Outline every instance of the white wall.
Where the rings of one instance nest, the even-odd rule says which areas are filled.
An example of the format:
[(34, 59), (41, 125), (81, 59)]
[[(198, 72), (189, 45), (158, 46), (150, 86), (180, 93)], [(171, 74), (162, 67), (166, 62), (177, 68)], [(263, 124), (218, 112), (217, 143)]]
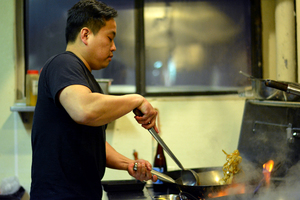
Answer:
[[(226, 96), (216, 97), (207, 97), (171, 98), (153, 98), (149, 99), (153, 106), (159, 109), (160, 115), (162, 137), (185, 167), (188, 168), (214, 166), (220, 166), (225, 163), (225, 159), (222, 149), (228, 152), (235, 150), (237, 146), (244, 106), (244, 99), (234, 96)], [(1, 0), (0, 3), (1, 10), (0, 15), (0, 42), (1, 46), (0, 55), (0, 93), (1, 91), (0, 103), (0, 180), (6, 177), (17, 175), (21, 183), (28, 192), (30, 185), (30, 173), (31, 159), (30, 128), (31, 124), (24, 124), (21, 119), (19, 113), (14, 113), (10, 111), (10, 107), (15, 103), (16, 90), (15, 37), (15, 2), (12, 0)], [(113, 123), (109, 124), (107, 135), (107, 139), (115, 148), (126, 156), (131, 157), (134, 148), (139, 152), (139, 157), (152, 161), (153, 159), (153, 151), (156, 144), (151, 137), (149, 133), (134, 122), (133, 114), (130, 113)], [(119, 179), (130, 179), (126, 172), (116, 172), (108, 169), (104, 180)], [(179, 169), (166, 154), (169, 170)]]
[[(244, 106), (244, 99), (234, 96), (208, 97), (172, 98), (164, 98), (148, 99), (154, 107), (158, 109), (160, 114), (161, 137), (173, 152), (185, 168), (192, 168), (218, 166), (222, 166), (226, 161), (222, 149), (228, 152), (234, 151), (237, 147), (242, 119)], [(128, 157), (133, 158), (132, 154), (134, 149), (139, 153), (139, 157), (153, 162), (156, 145), (157, 144), (148, 131), (139, 126), (134, 119), (134, 115), (131, 113), (109, 125), (107, 133), (107, 141), (120, 152)], [(123, 179), (130, 179), (126, 172), (117, 172), (114, 170), (107, 170), (104, 180)], [(179, 169), (172, 159), (166, 153), (168, 170), (175, 170)]]

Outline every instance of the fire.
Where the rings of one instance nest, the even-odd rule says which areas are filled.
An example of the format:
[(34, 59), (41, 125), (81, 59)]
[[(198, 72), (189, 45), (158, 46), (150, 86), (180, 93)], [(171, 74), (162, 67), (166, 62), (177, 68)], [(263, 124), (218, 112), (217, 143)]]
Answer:
[(233, 184), (230, 185), (225, 188), (221, 191), (217, 192), (215, 192), (208, 194), (209, 199), (210, 198), (214, 198), (226, 196), (231, 195), (244, 194), (245, 192), (245, 184), (240, 183), (238, 184), (233, 183)]
[(267, 163), (263, 164), (263, 172), (266, 184), (266, 187), (269, 187), (270, 183), (271, 175), (272, 169), (273, 171), (274, 162), (273, 160), (269, 160)]
[(274, 164), (274, 161), (273, 160), (269, 160), (267, 163), (263, 164), (263, 169), (269, 171), (267, 172), (271, 172), (273, 168)]
[[(246, 193), (246, 187), (244, 182), (244, 184), (242, 183), (236, 184), (234, 183), (228, 186), (224, 189), (222, 191), (211, 193), (207, 196), (210, 198), (214, 198), (226, 196), (231, 195), (242, 194)], [(264, 182), (265, 182), (265, 187), (269, 187), (270, 184), (271, 174), (272, 171), (274, 166), (274, 162), (273, 160), (269, 160), (267, 163), (263, 164), (263, 171), (264, 177), (261, 181), (259, 185), (255, 190), (256, 193), (258, 189), (259, 189)]]

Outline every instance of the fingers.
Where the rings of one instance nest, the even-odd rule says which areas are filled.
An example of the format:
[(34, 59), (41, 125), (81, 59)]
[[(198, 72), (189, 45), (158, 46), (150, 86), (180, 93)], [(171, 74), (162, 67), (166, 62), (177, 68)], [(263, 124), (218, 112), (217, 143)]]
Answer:
[(155, 132), (159, 132), (159, 131), (156, 125), (156, 120), (157, 112), (154, 108), (153, 110), (150, 111), (152, 112), (145, 113), (141, 116), (137, 116), (137, 114), (135, 117), (136, 121), (140, 124), (146, 129), (151, 129), (149, 128), (155, 127), (153, 128), (157, 131)]
[(158, 179), (159, 178), (155, 175), (153, 175), (151, 179), (153, 182), (156, 182)]
[(153, 127), (158, 133), (159, 131), (156, 125), (156, 123), (157, 111), (152, 107), (150, 103), (146, 102), (134, 110), (135, 115), (136, 114), (135, 118), (138, 123), (143, 125), (141, 126), (145, 128), (145, 129), (149, 129)]
[(138, 167), (134, 168), (135, 174), (134, 172), (134, 176), (135, 178), (141, 181), (146, 181), (150, 179), (151, 177), (151, 172), (149, 175), (149, 171), (146, 167), (145, 163), (137, 163), (136, 166)]
[[(132, 176), (136, 178), (138, 180), (142, 181), (153, 180), (153, 178), (151, 172), (152, 167), (150, 163), (148, 161), (140, 160), (139, 160), (134, 163), (129, 165), (129, 167), (133, 167), (131, 168), (133, 171)], [(155, 181), (155, 176), (154, 179)]]

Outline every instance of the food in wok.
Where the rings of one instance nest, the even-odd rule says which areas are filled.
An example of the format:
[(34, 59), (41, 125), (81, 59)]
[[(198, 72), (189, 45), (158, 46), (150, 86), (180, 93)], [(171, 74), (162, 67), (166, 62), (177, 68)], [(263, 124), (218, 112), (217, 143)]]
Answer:
[(238, 150), (236, 150), (232, 153), (231, 154), (227, 154), (224, 150), (222, 150), (226, 155), (226, 162), (223, 166), (223, 172), (224, 176), (219, 182), (221, 185), (230, 184), (232, 183), (233, 175), (238, 173), (240, 171), (239, 164), (241, 163), (242, 159)]

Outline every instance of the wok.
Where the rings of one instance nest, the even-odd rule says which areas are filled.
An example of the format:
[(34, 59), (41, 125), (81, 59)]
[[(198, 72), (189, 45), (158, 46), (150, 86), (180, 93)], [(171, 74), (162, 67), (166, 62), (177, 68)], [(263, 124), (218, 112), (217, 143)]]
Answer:
[(224, 189), (230, 185), (220, 185), (219, 183), (219, 179), (223, 178), (223, 172), (222, 167), (212, 167), (208, 168), (200, 168), (192, 169), (196, 172), (200, 179), (200, 185), (194, 186), (187, 185), (183, 185), (181, 182), (181, 170), (165, 172), (165, 174), (175, 180), (175, 184), (167, 181), (163, 181), (164, 184), (174, 193), (179, 193), (181, 192), (190, 194), (199, 199), (200, 198), (206, 198), (210, 192), (211, 193), (218, 192)]
[[(282, 90), (274, 88), (271, 87), (266, 84), (270, 80), (264, 79), (256, 78), (248, 74), (241, 71), (240, 72), (241, 74), (247, 77), (251, 80), (253, 97), (256, 99), (263, 100), (271, 100), (290, 101), (298, 101), (300, 98), (300, 97), (294, 94), (292, 94)], [(287, 84), (292, 84), (289, 82), (281, 82)]]

